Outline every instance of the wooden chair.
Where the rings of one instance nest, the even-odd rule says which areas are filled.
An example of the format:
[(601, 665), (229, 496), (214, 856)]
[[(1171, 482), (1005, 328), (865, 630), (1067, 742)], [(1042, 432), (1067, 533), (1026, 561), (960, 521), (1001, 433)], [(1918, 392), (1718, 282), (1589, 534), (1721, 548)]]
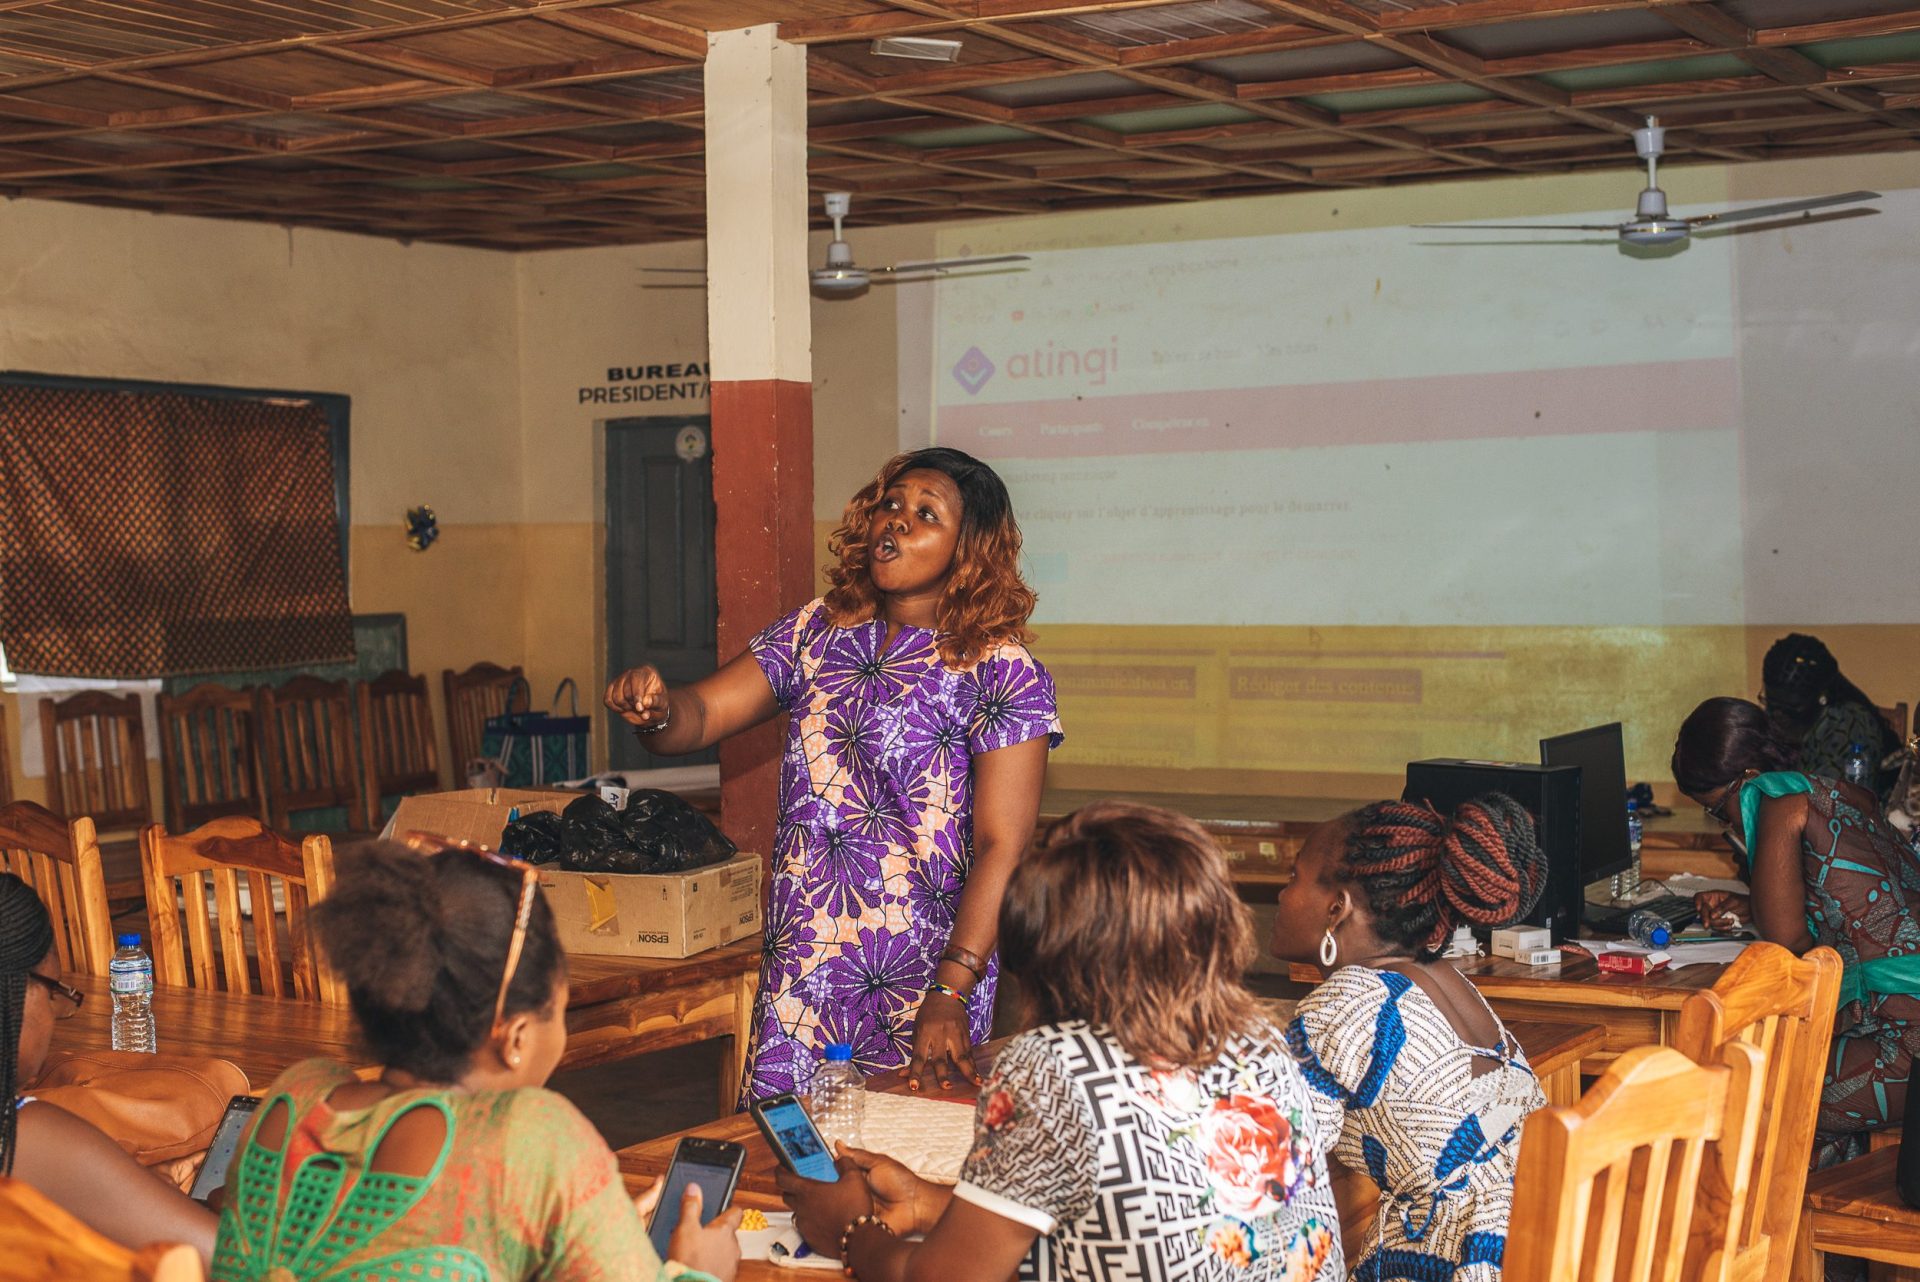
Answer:
[(1734, 1040), (1759, 1048), (1767, 1057), (1752, 1170), (1738, 1235), (1732, 1243), (1732, 1276), (1739, 1279), (1783, 1282), (1790, 1275), (1826, 1065), (1829, 1058), (1842, 968), (1840, 956), (1830, 948), (1815, 948), (1800, 959), (1776, 944), (1752, 943), (1710, 989), (1690, 996), (1680, 1012), (1674, 1047), (1701, 1065), (1717, 1064), (1723, 1047)]
[(206, 1275), (199, 1253), (192, 1246), (156, 1244), (135, 1251), (113, 1242), (19, 1179), (0, 1177), (0, 1263), (8, 1282), (204, 1282)]
[(41, 698), (39, 708), (50, 811), (63, 816), (89, 815), (98, 830), (114, 831), (136, 828), (152, 821), (143, 721), (138, 695), (114, 696), (98, 690), (81, 692), (60, 700)]
[(454, 773), (457, 782), (464, 780), (467, 762), (481, 754), (486, 719), (509, 711), (509, 699), (514, 698), (512, 710), (525, 710), (528, 705), (524, 687), (515, 695), (514, 682), (524, 680), (522, 667), (503, 668), (483, 661), (458, 674), (450, 669), (443, 670), (443, 689)]
[(83, 816), (68, 823), (34, 802), (20, 801), (0, 807), (0, 871), (12, 872), (34, 889), (47, 906), (55, 924), (55, 946), (62, 971), (105, 977), (113, 948), (111, 920), (99, 846), (93, 821)]
[(158, 701), (166, 824), (173, 831), (184, 831), (220, 817), (238, 815), (265, 818), (255, 725), (256, 711), (252, 688), (237, 690), (214, 683), (204, 683), (178, 696), (161, 695)]
[(1640, 1047), (1622, 1054), (1576, 1105), (1541, 1109), (1528, 1119), (1522, 1136), (1503, 1274), (1513, 1282), (1725, 1282), (1730, 1261), (1729, 1243), (1738, 1239), (1757, 1127), (1765, 1056), (1752, 1046), (1733, 1041), (1723, 1048), (1720, 1066), (1702, 1067), (1668, 1047)]
[(442, 787), (427, 681), (424, 677), (395, 669), (356, 686), (363, 785), (370, 827), (378, 828), (382, 820), (382, 798), (437, 791)]
[(355, 761), (351, 690), (346, 680), (332, 682), (310, 675), (296, 676), (278, 688), (260, 687), (255, 694), (261, 748), (260, 755), (270, 827), (289, 832), (291, 811), (339, 808), (346, 810), (345, 828), (363, 832), (370, 826), (360, 770)]
[(12, 801), (11, 745), (7, 725), (6, 708), (4, 704), (0, 704), (0, 805), (4, 805)]
[[(293, 997), (344, 1005), (345, 990), (331, 970), (322, 966), (309, 942), (308, 908), (326, 896), (333, 882), (333, 851), (325, 836), (307, 835), (298, 846), (266, 829), (256, 818), (229, 815), (176, 837), (157, 824), (144, 829), (140, 837), (156, 983), (246, 993), (256, 991), (249, 964), (247, 922), (240, 903), (239, 887), (243, 878), (248, 887), (260, 992), (287, 997), (289, 970)], [(209, 917), (207, 884), (210, 878), (218, 921), (218, 969), (213, 921)], [(276, 883), (285, 908), (276, 908)]]

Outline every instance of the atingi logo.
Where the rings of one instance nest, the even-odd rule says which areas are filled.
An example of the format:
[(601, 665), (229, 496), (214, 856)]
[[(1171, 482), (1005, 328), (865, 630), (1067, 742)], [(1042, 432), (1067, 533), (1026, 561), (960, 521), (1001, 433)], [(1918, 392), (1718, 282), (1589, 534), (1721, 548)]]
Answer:
[(969, 396), (976, 395), (992, 377), (996, 371), (995, 363), (976, 345), (970, 347), (953, 367), (951, 372), (956, 380)]

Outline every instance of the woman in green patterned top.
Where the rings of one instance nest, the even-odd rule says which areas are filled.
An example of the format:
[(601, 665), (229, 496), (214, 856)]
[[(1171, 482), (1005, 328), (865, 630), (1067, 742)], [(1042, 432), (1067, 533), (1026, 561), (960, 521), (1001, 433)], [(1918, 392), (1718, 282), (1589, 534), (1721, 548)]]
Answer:
[(612, 1152), (590, 1123), (563, 1098), (542, 1088), (564, 1051), (567, 977), (551, 914), (527, 868), (457, 848), (427, 855), (388, 845), (343, 860), (336, 891), (311, 913), (320, 946), (344, 980), (363, 1036), (383, 1068), (365, 1082), (343, 1064), (312, 1060), (287, 1070), (269, 1090), (229, 1178), (212, 1269), (216, 1282), (398, 1282), (429, 1277), (451, 1282), (611, 1282), (724, 1282), (735, 1276), (737, 1211), (702, 1226), (696, 1189), (683, 1202), (670, 1253), (678, 1263), (662, 1264), (649, 1243), (642, 1212), (626, 1193)]

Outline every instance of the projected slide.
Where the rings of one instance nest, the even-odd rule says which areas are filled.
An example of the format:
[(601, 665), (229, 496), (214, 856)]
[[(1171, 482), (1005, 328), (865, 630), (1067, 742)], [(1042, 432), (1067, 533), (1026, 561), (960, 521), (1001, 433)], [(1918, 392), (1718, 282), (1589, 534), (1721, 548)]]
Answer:
[(1741, 407), (1731, 250), (1704, 242), (1662, 261), (1635, 261), (1605, 246), (1458, 246), (1456, 234), (1387, 228), (1042, 251), (1025, 271), (938, 282), (925, 324), (902, 326), (902, 363), (927, 401), (902, 444), (949, 444), (991, 460), (1008, 480), (1025, 534), (1045, 657), (1056, 665), (1079, 763), (1237, 772), (1394, 772), (1423, 755), (1535, 756), (1535, 738), (1624, 714), (1641, 775), (1663, 760), (1681, 706), (1737, 665), (1743, 589), (1738, 441)]

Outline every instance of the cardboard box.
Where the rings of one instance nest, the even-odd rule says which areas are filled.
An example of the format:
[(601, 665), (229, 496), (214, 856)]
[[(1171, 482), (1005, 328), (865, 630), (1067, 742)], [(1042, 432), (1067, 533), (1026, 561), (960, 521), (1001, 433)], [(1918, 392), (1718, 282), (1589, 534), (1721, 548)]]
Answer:
[(1602, 972), (1617, 973), (1639, 976), (1655, 973), (1669, 965), (1670, 955), (1664, 952), (1628, 952), (1612, 950), (1601, 954), (1596, 959), (1598, 967)]
[[(678, 959), (762, 933), (761, 858), (757, 854), (741, 853), (725, 862), (678, 874), (588, 874), (543, 867), (538, 880), (556, 920), (561, 944), (571, 954)], [(466, 789), (403, 798), (382, 835), (388, 837), (419, 831), (498, 850), (509, 812), (563, 811), (581, 793), (517, 789)]]
[(561, 942), (570, 954), (680, 959), (762, 933), (762, 860), (757, 854), (741, 853), (728, 861), (683, 873), (655, 875), (575, 873), (543, 868), (538, 879), (556, 919)]
[(546, 790), (485, 788), (466, 789), (404, 797), (381, 834), (387, 840), (418, 831), (495, 850), (499, 849), (508, 814), (517, 808), (524, 814), (540, 811), (560, 812), (582, 793)]
[(1494, 930), (1491, 935), (1491, 952), (1493, 956), (1523, 961), (1531, 953), (1552, 948), (1551, 930), (1539, 927), (1509, 927)]

